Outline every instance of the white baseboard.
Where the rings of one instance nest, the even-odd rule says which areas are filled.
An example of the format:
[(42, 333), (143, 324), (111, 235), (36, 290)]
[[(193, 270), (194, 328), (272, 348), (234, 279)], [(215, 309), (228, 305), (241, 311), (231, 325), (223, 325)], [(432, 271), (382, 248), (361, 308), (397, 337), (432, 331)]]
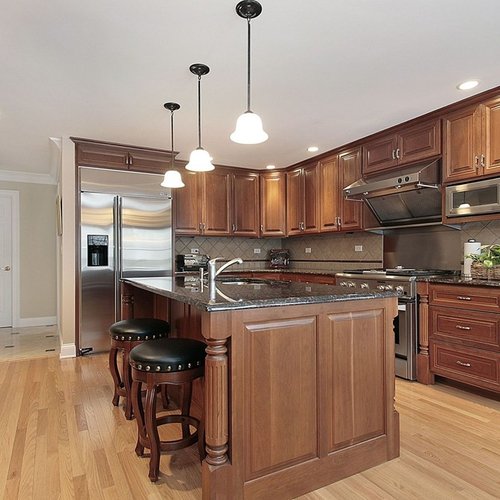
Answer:
[(60, 355), (60, 359), (68, 358), (72, 358), (76, 357), (76, 344), (74, 343), (69, 343), (67, 344), (61, 344)]
[(50, 316), (52, 317), (24, 318), (19, 318), (14, 327), (27, 327), (48, 326), (56, 325), (57, 321), (56, 316)]

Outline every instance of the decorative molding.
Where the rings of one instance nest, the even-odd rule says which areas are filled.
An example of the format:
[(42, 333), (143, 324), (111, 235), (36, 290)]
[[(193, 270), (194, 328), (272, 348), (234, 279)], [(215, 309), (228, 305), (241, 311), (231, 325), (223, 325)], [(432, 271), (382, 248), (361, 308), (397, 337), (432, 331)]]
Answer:
[(60, 355), (60, 359), (71, 358), (75, 358), (76, 356), (76, 344), (74, 343), (68, 343), (66, 344), (61, 344)]
[(56, 316), (51, 316), (49, 317), (42, 317), (24, 318), (20, 318), (15, 321), (16, 324), (13, 326), (20, 327), (26, 327), (47, 326), (51, 326), (57, 324)]
[(22, 172), (3, 170), (0, 169), (0, 181), (11, 182), (17, 182), (35, 184), (46, 184), (53, 185), (58, 184), (56, 180), (53, 176), (49, 174), (45, 174)]

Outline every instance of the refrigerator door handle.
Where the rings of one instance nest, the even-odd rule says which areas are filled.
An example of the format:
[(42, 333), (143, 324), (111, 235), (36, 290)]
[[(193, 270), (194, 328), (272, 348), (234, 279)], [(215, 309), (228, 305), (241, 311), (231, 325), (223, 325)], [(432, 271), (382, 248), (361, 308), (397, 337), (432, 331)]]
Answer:
[(121, 243), (122, 235), (122, 200), (120, 196), (115, 196), (113, 205), (114, 227), (114, 250), (115, 274), (114, 272), (115, 280), (115, 321), (119, 321), (121, 318), (121, 305), (120, 280), (122, 276), (122, 247)]

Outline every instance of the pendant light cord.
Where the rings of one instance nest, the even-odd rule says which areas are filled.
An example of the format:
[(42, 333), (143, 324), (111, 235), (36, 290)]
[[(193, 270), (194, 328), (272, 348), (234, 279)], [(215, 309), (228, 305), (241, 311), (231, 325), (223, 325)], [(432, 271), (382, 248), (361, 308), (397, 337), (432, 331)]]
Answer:
[(247, 34), (247, 46), (248, 44), (247, 51), (247, 112), (250, 112), (250, 67), (251, 51), (250, 47), (251, 43), (251, 37), (250, 18), (247, 18), (248, 29)]
[(201, 150), (201, 89), (201, 77), (199, 74), (198, 79), (198, 146)]
[(173, 170), (174, 166), (174, 131), (173, 129), (174, 125), (173, 114), (174, 114), (172, 110), (171, 112), (170, 122), (171, 134), (171, 167)]

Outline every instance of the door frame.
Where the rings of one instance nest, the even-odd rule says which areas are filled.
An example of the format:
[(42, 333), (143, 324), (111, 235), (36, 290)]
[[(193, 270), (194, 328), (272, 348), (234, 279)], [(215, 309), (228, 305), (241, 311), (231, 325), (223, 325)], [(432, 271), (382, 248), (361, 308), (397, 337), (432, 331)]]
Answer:
[(9, 190), (0, 190), (0, 196), (10, 198), (12, 211), (11, 216), (11, 243), (12, 261), (11, 265), (12, 269), (12, 327), (16, 327), (19, 325), (20, 313), (20, 296), (19, 292), (20, 288), (20, 231), (19, 225), (20, 221), (19, 202), (19, 191)]

